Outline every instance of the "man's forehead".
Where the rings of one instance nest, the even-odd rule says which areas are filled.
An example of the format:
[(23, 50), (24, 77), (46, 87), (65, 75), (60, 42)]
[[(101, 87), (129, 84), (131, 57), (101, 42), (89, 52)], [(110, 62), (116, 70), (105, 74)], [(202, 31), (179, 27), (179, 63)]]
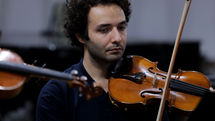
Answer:
[(96, 25), (109, 24), (118, 24), (126, 20), (123, 10), (117, 5), (113, 4), (109, 5), (99, 5), (91, 8), (91, 9), (89, 13), (88, 19), (89, 23), (98, 24)]

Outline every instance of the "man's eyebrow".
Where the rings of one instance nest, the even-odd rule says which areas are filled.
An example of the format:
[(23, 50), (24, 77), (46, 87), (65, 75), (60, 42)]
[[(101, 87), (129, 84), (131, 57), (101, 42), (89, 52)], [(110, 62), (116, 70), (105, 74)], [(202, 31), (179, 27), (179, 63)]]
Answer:
[(118, 24), (120, 25), (124, 25), (122, 24), (127, 25), (127, 21), (123, 21)]
[[(111, 26), (111, 24), (100, 24), (97, 28), (108, 27), (106, 26)], [(119, 25), (127, 25), (127, 22), (125, 21), (123, 21), (118, 24)]]
[(101, 28), (106, 27), (112, 25), (110, 24), (101, 24), (96, 28)]

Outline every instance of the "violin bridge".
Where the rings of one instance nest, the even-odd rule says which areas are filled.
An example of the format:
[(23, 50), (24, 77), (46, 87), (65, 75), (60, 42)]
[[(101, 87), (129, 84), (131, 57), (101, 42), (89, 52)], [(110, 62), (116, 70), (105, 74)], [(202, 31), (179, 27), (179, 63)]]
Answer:
[(157, 83), (157, 77), (155, 72), (152, 84), (153, 87), (156, 87)]

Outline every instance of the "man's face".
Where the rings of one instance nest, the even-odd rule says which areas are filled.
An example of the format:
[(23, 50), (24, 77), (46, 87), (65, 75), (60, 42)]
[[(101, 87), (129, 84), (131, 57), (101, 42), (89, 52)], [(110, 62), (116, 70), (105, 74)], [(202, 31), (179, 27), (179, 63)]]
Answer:
[(111, 62), (119, 59), (123, 54), (126, 46), (127, 32), (127, 24), (125, 16), (123, 11), (119, 6), (112, 4), (110, 5), (99, 5), (91, 8), (89, 12), (88, 19), (88, 32), (89, 40), (85, 41), (85, 52), (90, 56), (95, 59), (99, 59), (104, 61)]

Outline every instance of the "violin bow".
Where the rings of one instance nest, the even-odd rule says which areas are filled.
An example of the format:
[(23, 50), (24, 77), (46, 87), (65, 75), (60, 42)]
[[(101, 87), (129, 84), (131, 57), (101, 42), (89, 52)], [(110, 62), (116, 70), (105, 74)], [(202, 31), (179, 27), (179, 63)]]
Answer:
[(180, 41), (180, 40), (183, 30), (185, 23), (188, 13), (191, 3), (192, 0), (186, 0), (183, 11), (179, 27), (177, 35), (175, 42), (175, 43), (171, 59), (170, 64), (168, 71), (168, 72), (165, 84), (163, 91), (163, 92), (159, 108), (157, 117), (156, 121), (162, 121), (163, 112), (165, 107), (165, 103), (168, 96), (169, 89), (169, 85), (172, 72), (175, 60), (176, 55)]

